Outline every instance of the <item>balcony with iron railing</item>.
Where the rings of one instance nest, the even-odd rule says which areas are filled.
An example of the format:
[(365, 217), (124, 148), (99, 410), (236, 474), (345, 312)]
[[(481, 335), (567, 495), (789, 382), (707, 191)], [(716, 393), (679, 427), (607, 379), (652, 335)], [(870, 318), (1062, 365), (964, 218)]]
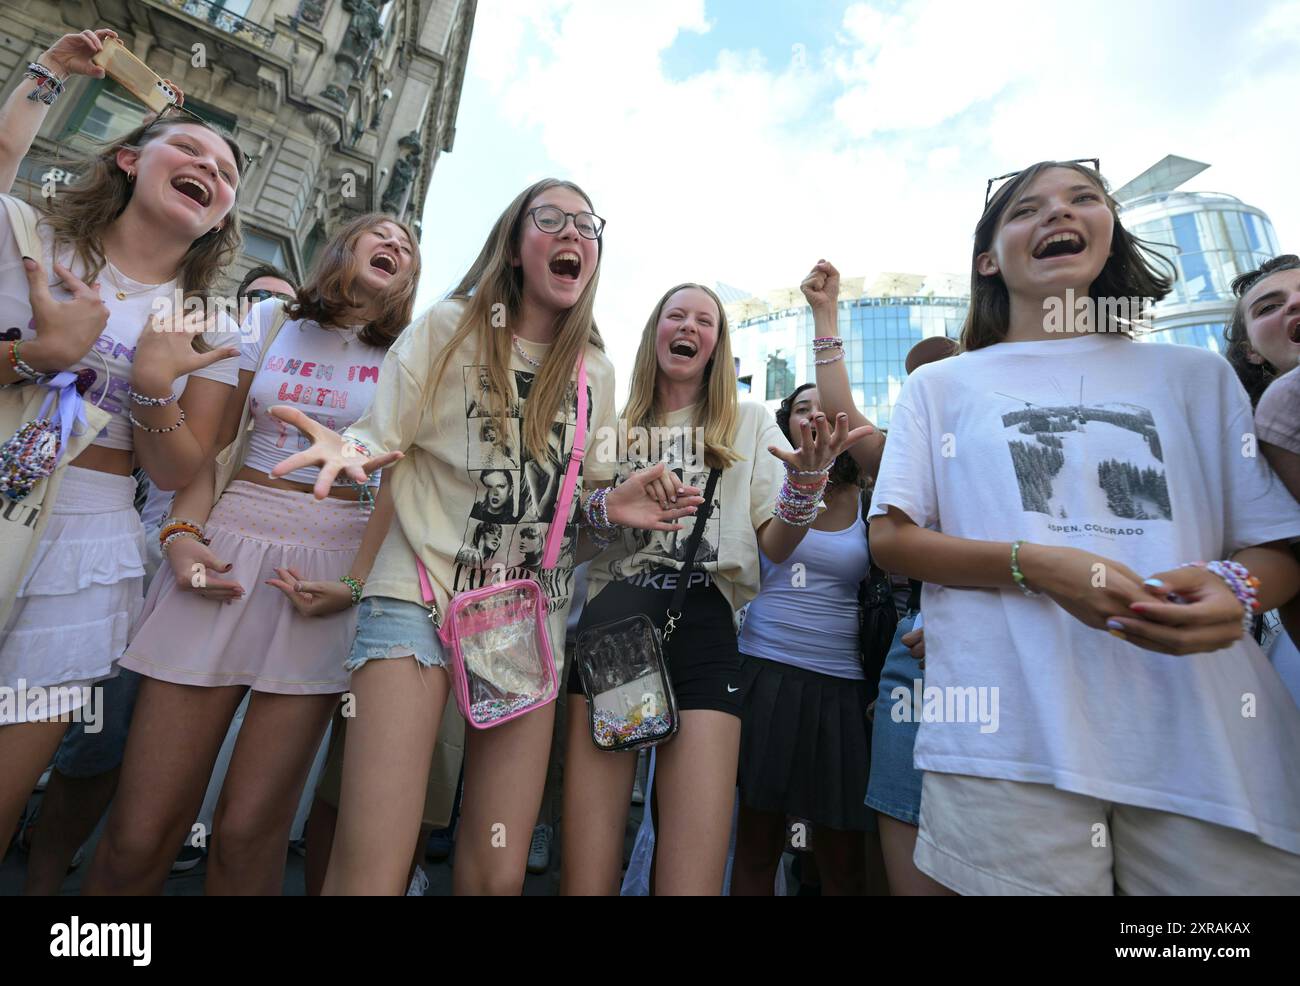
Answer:
[(216, 29), (264, 49), (270, 50), (275, 36), (274, 32), (228, 10), (213, 0), (163, 0), (168, 6), (207, 22)]

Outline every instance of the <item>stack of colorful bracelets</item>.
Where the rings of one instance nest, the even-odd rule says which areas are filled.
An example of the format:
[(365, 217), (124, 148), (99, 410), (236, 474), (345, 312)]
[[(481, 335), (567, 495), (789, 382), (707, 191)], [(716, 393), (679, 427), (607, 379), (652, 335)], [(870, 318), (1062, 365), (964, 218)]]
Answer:
[(26, 98), (31, 101), (39, 101), (51, 107), (64, 90), (64, 83), (53, 71), (36, 62), (32, 62), (26, 67), (25, 77), (36, 81), (37, 86)]
[(606, 498), (613, 487), (600, 487), (591, 493), (587, 500), (586, 506), (583, 512), (589, 535), (599, 547), (604, 547), (614, 542), (620, 535), (621, 529), (619, 525), (611, 523), (608, 518)]
[(1243, 606), (1243, 633), (1250, 635), (1254, 618), (1260, 608), (1258, 599), (1259, 579), (1251, 575), (1245, 567), (1237, 562), (1229, 560), (1187, 563), (1179, 567), (1202, 567), (1223, 580)]
[(828, 482), (829, 466), (822, 470), (812, 471), (795, 470), (786, 465), (787, 474), (773, 510), (773, 515), (791, 526), (808, 527), (815, 521), (822, 503), (823, 494)]
[(181, 538), (192, 538), (207, 546), (210, 542), (204, 535), (203, 527), (195, 522), (173, 517), (166, 521), (162, 526), (159, 532), (159, 543), (162, 554), (166, 555), (170, 544)]
[(813, 341), (814, 356), (823, 353), (831, 353), (827, 357), (814, 359), (814, 365), (827, 365), (844, 359), (843, 342), (841, 338), (832, 336), (830, 337), (816, 337)]
[[(128, 396), (134, 404), (144, 407), (164, 407), (175, 403), (180, 395), (174, 393), (162, 398), (151, 397), (139, 393), (132, 388), (128, 392)], [(177, 430), (185, 423), (186, 417), (184, 408), (178, 408), (179, 418), (174, 424), (159, 428), (150, 427), (139, 421), (128, 407), (127, 416), (131, 424), (145, 432), (153, 434), (164, 434)]]
[(34, 382), (41, 379), (45, 375), (32, 367), (21, 358), (20, 353), (21, 340), (16, 340), (9, 343), (8, 362), (13, 370), (28, 381)]

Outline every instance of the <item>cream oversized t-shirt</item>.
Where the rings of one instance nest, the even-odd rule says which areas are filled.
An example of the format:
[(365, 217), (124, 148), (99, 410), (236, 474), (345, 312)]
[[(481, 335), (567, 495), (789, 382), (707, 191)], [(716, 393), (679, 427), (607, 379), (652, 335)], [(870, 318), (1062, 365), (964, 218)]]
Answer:
[[(563, 654), (566, 618), (572, 595), (578, 492), (613, 477), (614, 466), (589, 453), (580, 470), (581, 480), (566, 517), (554, 517), (559, 487), (572, 449), (576, 422), (576, 387), (571, 387), (552, 427), (552, 455), (536, 461), (522, 444), (521, 426), (536, 371), (513, 350), (504, 437), (487, 415), (487, 366), (472, 335), (454, 351), (433, 394), (433, 363), (448, 346), (463, 314), (463, 303), (447, 299), (403, 331), (381, 364), (376, 395), (367, 413), (343, 433), (376, 453), (402, 450), (406, 457), (384, 470), (384, 486), (391, 486), (397, 520), (382, 545), (362, 594), (421, 603), (414, 551), (429, 569), (440, 613), (452, 595), (503, 580), (535, 577), (549, 596), (551, 638), (557, 658)], [(614, 427), (614, 367), (602, 351), (589, 345), (586, 352), (589, 450), (598, 430)], [(561, 553), (554, 569), (540, 570), (541, 552), (551, 523), (565, 523)], [(533, 359), (546, 359), (549, 346), (519, 341)]]
[[(760, 570), (756, 532), (769, 519), (784, 479), (784, 464), (768, 451), (769, 446), (791, 448), (770, 411), (759, 403), (740, 403), (738, 423), (731, 447), (743, 457), (722, 473), (715, 491), (713, 509), (698, 548), (694, 568), (711, 574), (735, 611), (748, 602), (759, 592)], [(680, 521), (682, 531), (666, 532), (625, 529), (620, 538), (591, 562), (589, 598), (594, 598), (610, 581), (619, 579), (660, 586), (654, 573), (669, 569), (681, 570), (694, 519), (688, 516)], [(622, 429), (629, 437), (619, 455), (618, 481), (663, 459), (685, 484), (705, 490), (709, 470), (703, 459), (703, 442), (695, 427), (698, 404), (666, 414), (662, 426), (663, 442), (652, 434), (639, 444), (636, 432)], [(647, 453), (659, 453), (653, 462)]]

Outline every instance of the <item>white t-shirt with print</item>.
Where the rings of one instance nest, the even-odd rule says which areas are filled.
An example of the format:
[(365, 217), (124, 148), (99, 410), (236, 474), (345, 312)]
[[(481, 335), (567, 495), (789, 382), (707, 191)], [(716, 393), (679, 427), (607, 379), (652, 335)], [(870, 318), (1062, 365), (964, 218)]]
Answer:
[[(93, 379), (83, 398), (111, 413), (111, 419), (92, 444), (104, 447), (132, 450), (132, 427), (127, 417), (132, 366), (138, 341), (151, 314), (162, 309), (155, 306), (165, 302), (169, 311), (177, 305), (177, 282), (150, 286), (106, 269), (100, 275), (100, 295), (109, 311), (106, 327), (89, 352), (68, 370), (89, 374)], [(0, 209), (0, 342), (15, 339), (30, 339), (36, 336), (29, 298), (29, 284), (6, 212)], [(40, 260), (55, 301), (67, 301), (71, 296), (53, 269), (52, 233), (44, 222), (37, 225), (43, 248)], [(197, 371), (193, 375), (233, 386), (237, 383), (238, 360), (232, 356)], [(239, 343), (238, 325), (223, 312), (218, 313), (218, 323), (223, 331), (208, 333), (203, 337), (213, 348)], [(63, 248), (58, 261), (82, 278), (84, 270), (73, 261), (71, 248)], [(184, 375), (173, 384), (177, 395), (185, 390), (187, 379)], [(119, 289), (128, 296), (122, 301), (115, 296)]]
[[(248, 395), (254, 425), (244, 465), (268, 473), (278, 462), (310, 446), (310, 439), (295, 428), (270, 415), (269, 408), (279, 405), (295, 407), (338, 434), (359, 419), (373, 402), (386, 349), (362, 343), (355, 328), (326, 328), (309, 319), (285, 321), (272, 343), (270, 352), (262, 359), (263, 342), (280, 302), (273, 299), (256, 304), (245, 319), (239, 369), (256, 373)], [(314, 484), (319, 470), (304, 467), (280, 478), (303, 484)], [(371, 486), (378, 486), (381, 476), (377, 470), (370, 478)], [(349, 485), (344, 476), (335, 485)]]
[[(1225, 558), (1247, 546), (1300, 537), (1300, 508), (1255, 450), (1249, 401), (1225, 359), (1194, 347), (1134, 343), (1121, 336), (1088, 336), (991, 346), (923, 367), (909, 378), (895, 408), (870, 515), (895, 506), (919, 525), (968, 539), (1077, 547), (1123, 563), (1144, 577), (1189, 562)], [(1259, 648), (1248, 637), (1218, 652), (1178, 657), (1147, 651), (1077, 621), (1046, 597), (1028, 598), (1017, 590), (933, 585), (923, 587), (927, 650), (926, 698), (955, 699), (940, 721), (923, 707), (914, 757), (918, 769), (1040, 783), (1110, 801), (1168, 811), (1254, 833), (1270, 844), (1300, 854), (1300, 713)]]
[[(743, 457), (722, 473), (714, 493), (714, 505), (698, 548), (693, 568), (711, 573), (735, 611), (754, 598), (760, 588), (760, 568), (756, 530), (768, 521), (785, 476), (784, 464), (768, 451), (769, 445), (787, 449), (791, 447), (768, 408), (754, 402), (741, 402), (732, 448)], [(710, 473), (703, 457), (702, 429), (697, 433), (695, 421), (700, 405), (692, 405), (667, 414), (659, 432), (644, 433), (639, 442), (636, 430), (622, 429), (628, 436), (617, 467), (619, 483), (633, 473), (664, 460), (681, 481), (704, 491)], [(652, 572), (683, 568), (685, 549), (694, 526), (694, 518), (687, 516), (678, 521), (683, 530), (672, 532), (625, 529), (620, 538), (591, 562), (589, 596), (592, 600), (612, 579), (642, 580)]]

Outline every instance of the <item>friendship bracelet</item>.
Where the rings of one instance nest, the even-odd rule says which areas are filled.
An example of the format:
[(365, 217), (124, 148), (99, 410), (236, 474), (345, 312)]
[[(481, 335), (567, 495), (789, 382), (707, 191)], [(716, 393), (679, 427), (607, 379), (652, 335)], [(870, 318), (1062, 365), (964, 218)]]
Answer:
[(842, 350), (837, 350), (833, 356), (822, 359), (814, 359), (814, 365), (819, 366), (832, 364), (844, 360), (845, 356)]
[(1250, 635), (1254, 617), (1259, 610), (1258, 590), (1261, 584), (1259, 579), (1253, 575), (1240, 563), (1230, 560), (1187, 563), (1179, 567), (1201, 567), (1222, 579), (1228, 586), (1243, 607), (1243, 634)]
[(1041, 591), (1036, 591), (1029, 588), (1026, 582), (1025, 577), (1019, 566), (1018, 560), (1019, 550), (1024, 541), (1018, 540), (1012, 543), (1010, 564), (1013, 580), (1022, 593), (1028, 597), (1037, 597), (1042, 595)]
[(173, 393), (166, 397), (160, 398), (151, 397), (139, 393), (132, 388), (128, 392), (129, 397), (136, 405), (151, 407), (161, 407), (169, 405), (178, 400), (178, 394)]
[(590, 536), (601, 546), (605, 546), (618, 539), (621, 533), (620, 526), (609, 522), (605, 500), (612, 487), (600, 487), (589, 495), (583, 515), (586, 520)]
[(28, 63), (24, 76), (35, 81), (38, 86), (26, 97), (30, 101), (39, 101), (50, 107), (64, 91), (64, 84), (52, 71), (36, 62)]
[(181, 516), (171, 516), (162, 523), (161, 533), (169, 532), (173, 528), (184, 528), (194, 532), (198, 535), (203, 535), (203, 525), (193, 520), (187, 520)]
[(799, 476), (827, 476), (835, 463), (832, 463), (820, 470), (800, 470), (794, 469), (787, 464), (786, 471), (788, 475)]
[(15, 340), (10, 343), (8, 357), (11, 368), (21, 376), (32, 382), (39, 380), (44, 374), (36, 370), (23, 360), (19, 354), (19, 350), (22, 340)]
[(179, 408), (180, 414), (179, 420), (173, 425), (161, 428), (153, 428), (143, 424), (128, 409), (127, 416), (131, 424), (145, 432), (153, 434), (162, 434), (171, 432), (177, 430), (185, 423), (186, 417), (184, 408)]
[(162, 555), (166, 556), (171, 543), (179, 539), (190, 538), (194, 539), (205, 545), (210, 542), (194, 532), (189, 530), (176, 530), (160, 542), (160, 551)]
[(835, 336), (827, 336), (825, 337), (814, 337), (813, 342), (814, 348), (820, 347), (827, 348), (844, 345), (841, 337)]
[(350, 445), (345, 445), (344, 457), (348, 458), (352, 457), (348, 453), (349, 448), (363, 459), (369, 459), (373, 457), (373, 454), (367, 445), (361, 442), (354, 440), (349, 440)]
[(347, 585), (351, 592), (351, 605), (358, 605), (361, 600), (361, 596), (362, 588), (365, 584), (365, 580), (347, 575), (340, 577), (339, 581)]

